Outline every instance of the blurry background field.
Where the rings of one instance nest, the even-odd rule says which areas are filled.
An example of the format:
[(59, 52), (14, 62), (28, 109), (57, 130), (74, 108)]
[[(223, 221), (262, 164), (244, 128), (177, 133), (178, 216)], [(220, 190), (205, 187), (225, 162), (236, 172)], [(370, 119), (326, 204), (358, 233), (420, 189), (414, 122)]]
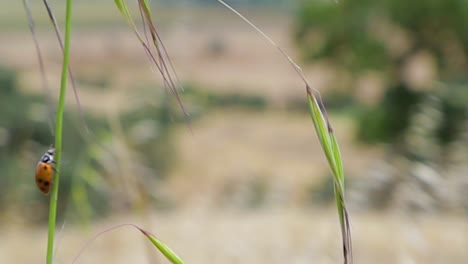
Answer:
[[(331, 177), (307, 112), (304, 87), (299, 79), (274, 49), (236, 17), (212, 1), (159, 3), (153, 9), (157, 25), (183, 85), (182, 99), (191, 114), (191, 132), (172, 96), (165, 94), (158, 74), (152, 71), (137, 40), (110, 1), (75, 1), (72, 40), (72, 63), (88, 124), (99, 144), (82, 138), (83, 129), (72, 94), (69, 89), (65, 128), (59, 223), (66, 223), (58, 235), (57, 263), (69, 263), (90, 237), (115, 224), (132, 222), (151, 230), (189, 263), (341, 263), (339, 227), (333, 204)], [(468, 77), (468, 3), (462, 0), (418, 1), (339, 1), (237, 1), (239, 9), (303, 65), (305, 74), (322, 93), (341, 146), (345, 163), (356, 263), (466, 263), (468, 256), (468, 179), (466, 175), (468, 152)], [(48, 197), (44, 197), (34, 186), (33, 174), (38, 159), (53, 140), (48, 127), (47, 100), (41, 87), (37, 58), (20, 1), (1, 0), (0, 5), (0, 153), (1, 182), (0, 191), (1, 222), (0, 263), (41, 263), (45, 256)], [(104, 236), (91, 245), (77, 263), (144, 263), (153, 257), (164, 263), (162, 258), (145, 247), (146, 241), (130, 230), (120, 230)], [(61, 55), (43, 7), (38, 3), (33, 3), (39, 39), (47, 67), (52, 99), (58, 95)], [(53, 3), (57, 16), (61, 17), (64, 5)]]

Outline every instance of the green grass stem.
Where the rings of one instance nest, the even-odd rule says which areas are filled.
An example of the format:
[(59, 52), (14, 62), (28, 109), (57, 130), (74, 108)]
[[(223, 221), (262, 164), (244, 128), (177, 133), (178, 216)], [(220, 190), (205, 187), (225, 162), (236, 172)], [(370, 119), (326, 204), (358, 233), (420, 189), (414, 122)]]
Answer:
[(64, 44), (63, 59), (61, 77), (61, 81), (59, 98), (56, 116), (55, 129), (55, 155), (56, 165), (55, 163), (56, 172), (54, 176), (54, 181), (50, 198), (48, 230), (47, 258), (46, 261), (47, 264), (52, 264), (53, 260), (54, 246), (54, 241), (56, 221), (60, 174), (60, 170), (62, 149), (62, 138), (63, 116), (65, 108), (65, 99), (68, 77), (68, 72), (70, 48), (71, 15), (72, 13), (72, 0), (67, 0), (66, 3), (65, 30)]

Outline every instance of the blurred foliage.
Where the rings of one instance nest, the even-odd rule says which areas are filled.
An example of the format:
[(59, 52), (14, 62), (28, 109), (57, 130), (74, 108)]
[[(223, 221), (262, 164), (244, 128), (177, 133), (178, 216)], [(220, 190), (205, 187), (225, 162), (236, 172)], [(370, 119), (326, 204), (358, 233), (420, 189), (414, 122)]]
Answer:
[(250, 110), (263, 110), (267, 108), (268, 104), (267, 99), (260, 95), (255, 95), (230, 92), (217, 93), (198, 88), (192, 85), (187, 85), (184, 89), (184, 97), (187, 98), (190, 103), (198, 105), (198, 106), (206, 109), (221, 108), (228, 108), (232, 107), (243, 108)]
[[(384, 208), (395, 206), (412, 212), (450, 210), (466, 207), (467, 196), (464, 189), (467, 185), (466, 177), (462, 177), (466, 167), (467, 146), (466, 127), (468, 120), (468, 82), (466, 75), (468, 68), (468, 0), (421, 0), (411, 1), (395, 0), (373, 1), (366, 0), (346, 1), (319, 1), (307, 0), (301, 2), (296, 21), (296, 40), (305, 60), (319, 65), (324, 64), (337, 78), (329, 89), (339, 91), (340, 97), (331, 100), (331, 108), (348, 108), (358, 123), (357, 136), (360, 141), (370, 143), (386, 143), (388, 152), (384, 162), (375, 164), (368, 175), (354, 184), (351, 199), (363, 208)], [(329, 197), (327, 182), (316, 191), (318, 198)], [(335, 97), (336, 92), (328, 92), (327, 97)], [(353, 99), (343, 100), (343, 95)]]
[(167, 102), (168, 98), (163, 96), (154, 105), (144, 104), (124, 114), (120, 118), (120, 122), (123, 129), (123, 133), (128, 136), (128, 143), (131, 150), (142, 154), (138, 159), (142, 166), (150, 169), (159, 177), (164, 177), (167, 171), (172, 165), (172, 161), (175, 155), (173, 144), (171, 137), (172, 128), (175, 122), (184, 122), (183, 118), (177, 115), (176, 108)]
[[(78, 114), (70, 109), (64, 116), (64, 162), (61, 170), (59, 214), (59, 223), (65, 217), (84, 223), (95, 217), (103, 216), (112, 211), (135, 209), (145, 204), (164, 209), (175, 205), (158, 193), (160, 182), (164, 180), (176, 157), (173, 135), (173, 128), (179, 124), (189, 127), (174, 98), (169, 95), (165, 96), (152, 87), (140, 89), (130, 98), (126, 110), (104, 119), (86, 113), (85, 118), (91, 134), (86, 133)], [(34, 172), (38, 159), (53, 141), (53, 136), (48, 123), (51, 117), (44, 96), (23, 94), (18, 87), (16, 72), (11, 69), (1, 67), (0, 72), (0, 145), (2, 176), (2, 186), (0, 186), (0, 208), (5, 208), (11, 203), (28, 210), (19, 209), (31, 222), (42, 223), (47, 221), (47, 210), (49, 199), (36, 190), (34, 182)], [(227, 107), (245, 108), (252, 110), (261, 110), (267, 107), (267, 100), (260, 96), (244, 95), (236, 93), (228, 94), (218, 94), (190, 86), (185, 89), (184, 100), (194, 112), (191, 116), (193, 121), (210, 110)], [(98, 76), (85, 81), (91, 87), (106, 87), (106, 79)], [(261, 186), (254, 185), (254, 193), (261, 192)], [(256, 203), (257, 198), (253, 198), (252, 203)]]
[(363, 108), (361, 114), (360, 113), (359, 125), (362, 129), (358, 129), (358, 138), (368, 143), (383, 142), (391, 143), (402, 135), (409, 123), (409, 112), (411, 111), (411, 107), (419, 102), (421, 95), (408, 89), (401, 85), (397, 87), (391, 87), (386, 93), (379, 107), (375, 107)]
[(87, 76), (83, 76), (79, 75), (76, 79), (76, 81), (79, 87), (83, 87), (83, 88), (87, 87), (95, 89), (105, 90), (110, 88), (111, 77), (107, 75), (92, 76), (92, 75)]
[[(34, 175), (36, 164), (40, 157), (47, 149), (53, 141), (53, 137), (48, 123), (50, 119), (50, 115), (47, 107), (44, 103), (44, 98), (40, 96), (21, 94), (18, 89), (16, 72), (11, 69), (0, 67), (0, 92), (2, 95), (0, 98), (0, 157), (0, 166), (3, 170), (2, 177), (2, 183), (0, 194), (0, 207), (7, 206), (12, 199), (25, 199), (20, 202), (27, 202), (28, 199), (36, 199), (43, 195), (35, 190)], [(64, 119), (64, 125), (67, 136), (69, 157), (73, 159), (75, 151), (69, 151), (70, 149), (79, 150), (82, 143), (78, 132), (70, 118)], [(31, 214), (31, 220), (36, 221), (45, 220), (45, 213), (35, 212)], [(44, 199), (37, 205), (37, 209), (46, 207), (49, 199)], [(27, 184), (27, 190), (34, 191), (31, 193), (24, 193), (16, 194)], [(65, 167), (62, 172), (65, 175), (70, 175), (71, 170)], [(62, 192), (61, 195), (66, 201), (66, 192)], [(67, 179), (65, 176), (64, 185), (67, 185)]]
[[(422, 97), (430, 94), (440, 97), (442, 104), (443, 121), (440, 125), (439, 142), (445, 144), (456, 138), (458, 126), (466, 116), (464, 108), (461, 104), (455, 105), (453, 94), (456, 89), (453, 84), (464, 79), (468, 68), (468, 9), (468, 0), (425, 0), (409, 1), (397, 0), (375, 1), (364, 0), (350, 1), (309, 1), (302, 1), (297, 13), (296, 30), (296, 40), (306, 61), (331, 63), (336, 72), (348, 72), (353, 80), (344, 84), (350, 98), (358, 92), (356, 80), (370, 71), (382, 73), (384, 85), (384, 93), (378, 101), (361, 109), (358, 116), (359, 127), (358, 138), (366, 142), (378, 142), (401, 143), (400, 139), (409, 126), (409, 117)], [(423, 83), (414, 81), (421, 69), (426, 73)], [(441, 79), (447, 84), (442, 88), (434, 82)], [(422, 66), (414, 62), (421, 58), (421, 54), (425, 54)], [(344, 85), (337, 82), (337, 86)]]
[[(131, 197), (118, 192), (119, 188), (111, 188), (116, 184), (124, 184), (118, 181), (123, 177), (138, 178), (140, 172), (144, 178), (140, 187), (148, 183), (147, 190), (152, 191), (151, 178), (162, 178), (174, 157), (174, 150), (170, 136), (170, 128), (173, 124), (167, 105), (161, 104), (157, 107), (144, 104), (119, 116), (118, 126), (122, 128), (122, 135), (118, 134), (108, 120), (87, 115), (85, 116), (87, 124), (92, 130), (92, 135), (86, 134), (77, 113), (68, 111), (64, 115), (64, 128), (63, 165), (61, 169), (61, 189), (59, 195), (59, 221), (66, 215), (73, 215), (72, 219), (84, 219), (104, 215), (114, 209), (127, 209), (122, 204), (131, 204)], [(12, 204), (29, 209), (19, 209), (31, 222), (40, 223), (47, 221), (47, 210), (49, 199), (36, 190), (34, 179), (35, 168), (39, 158), (53, 141), (53, 136), (48, 124), (50, 117), (44, 96), (22, 94), (18, 88), (16, 72), (11, 69), (0, 67), (0, 148), (2, 175), (2, 184), (0, 188), (0, 209)], [(124, 156), (121, 152), (128, 153), (128, 164), (137, 161), (134, 167), (147, 169), (143, 170), (122, 167)], [(124, 149), (113, 146), (123, 142)]]
[(327, 173), (326, 177), (322, 177), (322, 180), (318, 183), (313, 183), (309, 185), (306, 189), (306, 201), (307, 205), (314, 205), (312, 206), (321, 205), (329, 205), (333, 202), (335, 197), (334, 190), (334, 180), (332, 175), (328, 174)]
[[(444, 76), (450, 76), (464, 74), (463, 68), (452, 69), (451, 65), (450, 48), (456, 45), (466, 54), (468, 50), (468, 37), (466, 33), (468, 9), (468, 3), (464, 0), (420, 0), (408, 2), (401, 0), (373, 1), (364, 0), (344, 1), (337, 3), (330, 1), (303, 1), (298, 13), (297, 28), (297, 39), (307, 59), (330, 58), (343, 67), (359, 72), (366, 68), (394, 70), (409, 57), (420, 50), (428, 50), (436, 57)], [(380, 36), (379, 32), (384, 33), (394, 27), (397, 31), (406, 33), (411, 45), (404, 50), (391, 51), (390, 42), (384, 37), (393, 38), (398, 36)]]

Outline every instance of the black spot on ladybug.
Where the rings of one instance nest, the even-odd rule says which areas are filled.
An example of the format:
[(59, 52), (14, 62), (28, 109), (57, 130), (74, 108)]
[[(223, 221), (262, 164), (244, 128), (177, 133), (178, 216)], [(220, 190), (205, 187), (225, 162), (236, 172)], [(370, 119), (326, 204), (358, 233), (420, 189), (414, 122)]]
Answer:
[(48, 170), (48, 168), (45, 164), (43, 167), (44, 170)]
[(37, 179), (38, 184), (39, 183), (42, 183), (42, 179), (38, 178), (40, 179)]
[(44, 184), (45, 186), (49, 186), (50, 182), (49, 181), (45, 181)]

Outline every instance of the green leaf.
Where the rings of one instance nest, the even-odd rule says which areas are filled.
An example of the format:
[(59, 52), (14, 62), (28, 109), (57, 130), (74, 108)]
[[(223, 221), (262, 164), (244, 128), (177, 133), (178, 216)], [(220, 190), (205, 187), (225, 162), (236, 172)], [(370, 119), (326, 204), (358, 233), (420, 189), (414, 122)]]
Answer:
[(124, 14), (124, 7), (122, 7), (126, 4), (121, 0), (114, 0), (115, 3), (121, 13)]
[(339, 147), (336, 137), (334, 133), (330, 133), (331, 145), (335, 162), (335, 164), (337, 168), (337, 176), (339, 180), (339, 182), (341, 186), (342, 191), (344, 192), (344, 178), (343, 163), (340, 150)]
[(127, 22), (133, 26), (135, 29), (135, 26), (129, 10), (124, 0), (114, 0), (115, 3), (117, 7), (121, 13), (124, 18), (125, 18)]
[(339, 172), (335, 162), (335, 157), (333, 153), (333, 149), (329, 132), (327, 124), (320, 109), (316, 100), (312, 95), (308, 94), (307, 98), (308, 102), (309, 112), (315, 127), (319, 139), (324, 151), (330, 167), (335, 178), (337, 180), (337, 176)]
[(114, 0), (115, 3), (117, 7), (121, 13), (126, 19), (130, 19), (131, 17), (127, 6), (124, 0)]
[(142, 0), (141, 2), (145, 12), (151, 21), (151, 19), (152, 19), (150, 10), (149, 5), (147, 0)]
[(349, 224), (349, 219), (345, 205), (344, 196), (344, 175), (342, 158), (336, 137), (329, 125), (326, 118), (323, 114), (314, 96), (310, 93), (308, 93), (308, 103), (309, 111), (317, 133), (333, 174), (334, 180), (334, 187), (335, 199), (339, 216), (340, 226), (342, 237), (343, 249), (345, 261), (345, 264), (352, 263), (352, 249), (351, 234)]
[(179, 257), (168, 247), (160, 241), (153, 235), (136, 225), (127, 223), (125, 224), (121, 224), (107, 229), (99, 233), (92, 238), (83, 246), (79, 252), (75, 257), (72, 262), (72, 264), (76, 262), (85, 250), (85, 249), (91, 245), (91, 243), (99, 237), (112, 231), (120, 228), (127, 227), (132, 227), (138, 230), (150, 240), (155, 246), (171, 263), (176, 264), (184, 264), (184, 261)]
[(184, 264), (183, 260), (179, 257), (168, 247), (156, 238), (156, 237), (142, 229), (138, 229), (160, 250), (160, 251), (164, 256), (173, 263), (176, 264)]

